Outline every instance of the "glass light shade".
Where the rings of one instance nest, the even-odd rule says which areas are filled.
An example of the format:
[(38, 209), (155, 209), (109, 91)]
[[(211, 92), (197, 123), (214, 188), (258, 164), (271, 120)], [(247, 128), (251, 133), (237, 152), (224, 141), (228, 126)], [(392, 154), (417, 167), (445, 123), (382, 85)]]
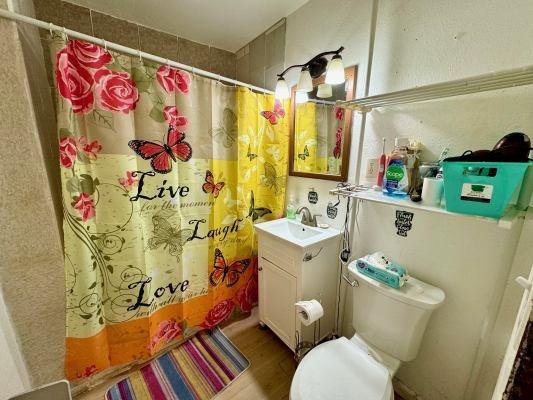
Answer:
[(297, 91), (310, 92), (313, 90), (313, 85), (312, 78), (310, 74), (309, 69), (304, 67), (305, 68), (302, 68), (297, 86)]
[(308, 102), (309, 100), (307, 92), (301, 91), (296, 91), (295, 98), (296, 105), (297, 104), (299, 104)]
[(330, 84), (320, 84), (318, 87), (317, 94), (315, 95), (319, 98), (328, 98), (332, 96), (332, 88)]
[(283, 77), (279, 77), (281, 78), (278, 78), (275, 90), (275, 98), (281, 100), (287, 99), (290, 98), (290, 92), (286, 82)]
[(329, 62), (327, 68), (325, 82), (329, 84), (337, 84), (344, 83), (345, 81), (344, 68), (341, 55), (335, 55)]

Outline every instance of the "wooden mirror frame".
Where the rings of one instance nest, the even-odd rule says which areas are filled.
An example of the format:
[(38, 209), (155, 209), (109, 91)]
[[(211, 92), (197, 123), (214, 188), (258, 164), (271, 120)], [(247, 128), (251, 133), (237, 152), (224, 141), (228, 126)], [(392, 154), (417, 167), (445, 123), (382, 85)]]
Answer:
[[(345, 109), (343, 132), (343, 143), (341, 167), (341, 171), (340, 175), (333, 175), (318, 173), (294, 171), (295, 127), (295, 118), (296, 104), (295, 100), (296, 90), (296, 84), (291, 89), (291, 108), (290, 119), (289, 156), (289, 175), (303, 177), (345, 182), (347, 178), (350, 154), (351, 138), (352, 116), (352, 110)], [(356, 88), (357, 66), (345, 67), (345, 84), (348, 88), (346, 95), (346, 100), (353, 100)], [(313, 80), (313, 86), (317, 86), (325, 81), (325, 74)]]

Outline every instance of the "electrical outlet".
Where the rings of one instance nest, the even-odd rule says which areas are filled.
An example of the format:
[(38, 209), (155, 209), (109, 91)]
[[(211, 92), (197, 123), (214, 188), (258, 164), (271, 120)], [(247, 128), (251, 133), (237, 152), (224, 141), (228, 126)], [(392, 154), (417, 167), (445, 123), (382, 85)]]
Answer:
[(376, 178), (378, 173), (378, 159), (369, 159), (367, 160), (366, 173), (366, 178)]

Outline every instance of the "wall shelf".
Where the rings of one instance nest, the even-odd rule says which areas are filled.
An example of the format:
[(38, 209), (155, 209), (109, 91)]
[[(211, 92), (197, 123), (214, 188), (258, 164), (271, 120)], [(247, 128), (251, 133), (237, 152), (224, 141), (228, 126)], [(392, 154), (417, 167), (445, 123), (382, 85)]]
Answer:
[(524, 217), (525, 212), (518, 210), (514, 207), (510, 207), (500, 219), (495, 219), (487, 217), (464, 214), (451, 212), (442, 207), (435, 207), (425, 205), (411, 201), (408, 197), (404, 198), (392, 197), (383, 195), (380, 191), (375, 191), (371, 189), (364, 190), (363, 186), (351, 185), (346, 187), (333, 189), (329, 191), (330, 195), (349, 197), (362, 201), (366, 201), (383, 204), (386, 204), (402, 208), (419, 210), (420, 211), (436, 213), (462, 218), (473, 219), (497, 225), (502, 228), (510, 229), (516, 220)]
[(371, 96), (347, 101), (338, 101), (337, 106), (344, 108), (352, 109), (361, 112), (368, 112), (375, 108), (425, 101), (488, 91), (513, 87), (533, 84), (533, 65), (519, 68), (491, 73), (457, 80), (434, 84), (378, 95)]

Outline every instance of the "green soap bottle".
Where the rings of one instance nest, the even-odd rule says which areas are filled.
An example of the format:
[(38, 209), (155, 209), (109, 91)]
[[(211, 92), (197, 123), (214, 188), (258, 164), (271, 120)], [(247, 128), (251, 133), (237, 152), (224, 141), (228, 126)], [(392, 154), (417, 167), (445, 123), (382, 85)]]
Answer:
[(286, 218), (289, 219), (296, 219), (296, 215), (297, 207), (295, 202), (292, 196), (291, 196), (287, 205), (286, 212)]

